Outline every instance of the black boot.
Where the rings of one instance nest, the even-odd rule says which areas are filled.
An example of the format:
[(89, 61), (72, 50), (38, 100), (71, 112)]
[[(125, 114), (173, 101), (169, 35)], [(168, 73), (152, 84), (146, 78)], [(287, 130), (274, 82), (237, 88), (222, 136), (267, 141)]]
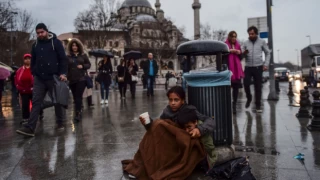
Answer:
[(94, 105), (92, 102), (92, 96), (88, 96), (87, 99), (88, 107), (93, 107)]
[(74, 121), (77, 122), (81, 121), (82, 117), (82, 115), (81, 111), (77, 111), (74, 118)]

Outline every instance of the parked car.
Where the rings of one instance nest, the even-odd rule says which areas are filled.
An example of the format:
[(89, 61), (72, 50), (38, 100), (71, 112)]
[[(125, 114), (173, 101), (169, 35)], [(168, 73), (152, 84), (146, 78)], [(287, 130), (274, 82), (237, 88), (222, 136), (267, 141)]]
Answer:
[(283, 81), (287, 81), (289, 80), (289, 76), (288, 78), (290, 71), (289, 69), (284, 67), (279, 67), (281, 68), (275, 68), (274, 70), (275, 74), (274, 75), (276, 80)]

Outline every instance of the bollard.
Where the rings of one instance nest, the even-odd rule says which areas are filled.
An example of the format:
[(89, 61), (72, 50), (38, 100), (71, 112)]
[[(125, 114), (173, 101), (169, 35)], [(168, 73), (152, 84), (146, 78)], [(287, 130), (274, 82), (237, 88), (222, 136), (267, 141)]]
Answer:
[(289, 89), (288, 96), (294, 96), (292, 85), (292, 83), (293, 82), (289, 81)]
[(320, 92), (318, 91), (314, 91), (312, 95), (313, 95), (314, 101), (312, 104), (312, 113), (313, 117), (311, 121), (311, 123), (307, 128), (311, 131), (320, 131)]
[(307, 108), (308, 104), (306, 92), (305, 90), (301, 90), (300, 93), (300, 107), (299, 111), (296, 115), (297, 118), (310, 118), (312, 117), (309, 112)]
[(308, 86), (305, 86), (304, 89), (306, 91), (307, 99), (307, 106), (311, 106), (310, 96), (308, 88)]
[(279, 81), (280, 80), (275, 80), (275, 84), (276, 92), (279, 93), (280, 92)]

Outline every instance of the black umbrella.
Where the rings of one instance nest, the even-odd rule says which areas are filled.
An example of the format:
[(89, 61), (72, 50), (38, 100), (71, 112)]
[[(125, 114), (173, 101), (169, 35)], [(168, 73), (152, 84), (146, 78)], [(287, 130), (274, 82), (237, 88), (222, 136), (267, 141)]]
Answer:
[(192, 41), (184, 43), (178, 46), (177, 51), (177, 55), (188, 55), (192, 56), (209, 55), (217, 55), (218, 53), (227, 54), (229, 53), (229, 49), (226, 43), (219, 41), (208, 40), (204, 41), (198, 40), (194, 40), (196, 41)]
[(103, 57), (106, 56), (112, 58), (115, 56), (110, 52), (102, 49), (96, 49), (94, 50), (89, 51), (89, 55), (92, 56), (97, 57), (95, 58), (99, 57)]
[(139, 51), (130, 51), (126, 53), (123, 55), (124, 58), (128, 60), (133, 59), (138, 59), (142, 58), (142, 53)]

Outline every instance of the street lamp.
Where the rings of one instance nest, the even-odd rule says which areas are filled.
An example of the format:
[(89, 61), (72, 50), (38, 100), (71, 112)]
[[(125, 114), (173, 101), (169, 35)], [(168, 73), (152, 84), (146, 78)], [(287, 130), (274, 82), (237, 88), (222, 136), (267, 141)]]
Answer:
[(13, 64), (13, 16), (18, 14), (18, 12), (10, 12), (11, 16), (10, 18), (11, 20), (11, 25), (10, 40), (10, 53), (11, 67)]
[(280, 63), (280, 49), (276, 50), (278, 51), (278, 63)]
[(297, 52), (297, 67), (298, 65), (297, 70), (299, 70), (299, 63), (300, 65), (299, 60), (299, 50), (298, 49), (294, 50)]
[(309, 38), (309, 45), (311, 45), (311, 37), (312, 36), (308, 35), (305, 37)]

